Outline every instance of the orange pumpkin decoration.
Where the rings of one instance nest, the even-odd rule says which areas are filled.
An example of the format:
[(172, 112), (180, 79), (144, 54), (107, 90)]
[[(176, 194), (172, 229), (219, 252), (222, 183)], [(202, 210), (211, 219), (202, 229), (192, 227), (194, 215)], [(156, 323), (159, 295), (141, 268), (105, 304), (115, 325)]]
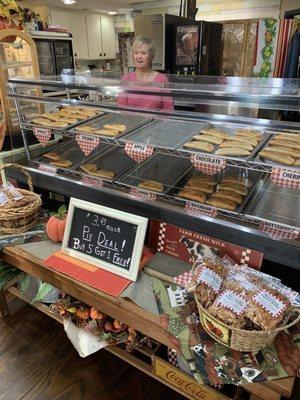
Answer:
[(49, 238), (50, 239), (55, 242), (62, 242), (63, 240), (64, 232), (66, 223), (66, 219), (67, 215), (66, 212), (66, 208), (64, 205), (59, 208), (58, 213), (55, 214), (50, 217), (46, 225), (46, 232)]

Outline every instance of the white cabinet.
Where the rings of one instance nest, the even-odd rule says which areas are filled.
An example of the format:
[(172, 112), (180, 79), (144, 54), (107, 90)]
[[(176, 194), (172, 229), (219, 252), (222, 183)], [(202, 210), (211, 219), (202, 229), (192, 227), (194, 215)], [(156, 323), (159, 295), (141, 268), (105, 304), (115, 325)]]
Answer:
[(63, 26), (68, 28), (73, 37), (73, 48), (75, 58), (95, 60), (116, 59), (116, 39), (114, 22), (114, 18), (108, 15), (92, 14), (81, 14), (74, 12), (67, 12), (54, 10), (50, 10), (50, 24)]
[(73, 37), (73, 46), (74, 54), (75, 58), (87, 59), (89, 58), (88, 49), (87, 28), (86, 19), (85, 15), (74, 13), (69, 13), (70, 23), (70, 32)]
[(101, 24), (102, 44), (103, 58), (108, 59), (112, 59), (116, 58), (116, 37), (115, 32), (114, 19), (111, 17), (103, 15), (102, 17), (101, 15)]
[(70, 28), (70, 21), (69, 16), (70, 14), (66, 12), (54, 10), (50, 10), (50, 21), (51, 25), (58, 25), (62, 27), (67, 27), (69, 30)]
[(102, 58), (103, 54), (102, 44), (101, 23), (100, 15), (91, 14), (86, 15), (87, 32), (88, 44), (88, 52), (89, 58), (93, 59), (97, 59)]
[(86, 16), (87, 30), (89, 59), (114, 59), (116, 56), (116, 41), (115, 34), (114, 19), (111, 17), (103, 15), (87, 14)]

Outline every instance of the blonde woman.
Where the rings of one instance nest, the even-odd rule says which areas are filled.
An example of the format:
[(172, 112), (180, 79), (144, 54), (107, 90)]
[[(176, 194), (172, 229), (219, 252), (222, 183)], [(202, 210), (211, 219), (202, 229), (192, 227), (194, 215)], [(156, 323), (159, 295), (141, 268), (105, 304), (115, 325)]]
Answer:
[[(145, 82), (161, 84), (169, 82), (166, 76), (152, 69), (152, 62), (155, 56), (156, 49), (153, 41), (150, 39), (143, 36), (138, 36), (134, 41), (132, 49), (133, 53), (133, 60), (135, 67), (135, 72), (130, 72), (124, 75), (122, 80), (128, 82)], [(173, 99), (169, 97), (152, 95), (122, 94), (118, 96), (118, 104), (122, 106), (129, 106), (148, 109), (169, 110), (173, 110), (174, 108)], [(154, 86), (153, 90), (155, 91), (160, 90)]]

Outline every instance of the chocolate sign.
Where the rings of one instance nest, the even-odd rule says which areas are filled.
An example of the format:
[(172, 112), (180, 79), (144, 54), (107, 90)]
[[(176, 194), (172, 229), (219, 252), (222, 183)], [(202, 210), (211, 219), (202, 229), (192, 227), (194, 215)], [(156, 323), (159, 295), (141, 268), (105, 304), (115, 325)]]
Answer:
[(190, 156), (190, 160), (197, 170), (199, 170), (207, 174), (213, 175), (223, 170), (226, 166), (226, 160), (221, 158), (203, 155), (201, 154), (193, 154)]

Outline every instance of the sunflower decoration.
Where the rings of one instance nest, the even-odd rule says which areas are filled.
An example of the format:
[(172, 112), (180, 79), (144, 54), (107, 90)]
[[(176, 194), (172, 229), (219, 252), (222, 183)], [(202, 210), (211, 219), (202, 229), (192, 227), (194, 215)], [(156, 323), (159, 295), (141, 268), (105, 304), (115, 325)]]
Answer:
[(263, 62), (260, 71), (254, 74), (255, 77), (263, 77), (267, 78), (271, 75), (272, 71), (272, 66), (271, 59), (273, 55), (274, 51), (274, 43), (273, 43), (276, 33), (277, 26), (276, 24), (277, 20), (273, 18), (263, 19), (266, 30), (265, 35), (265, 41), (264, 46), (261, 51), (261, 54)]

